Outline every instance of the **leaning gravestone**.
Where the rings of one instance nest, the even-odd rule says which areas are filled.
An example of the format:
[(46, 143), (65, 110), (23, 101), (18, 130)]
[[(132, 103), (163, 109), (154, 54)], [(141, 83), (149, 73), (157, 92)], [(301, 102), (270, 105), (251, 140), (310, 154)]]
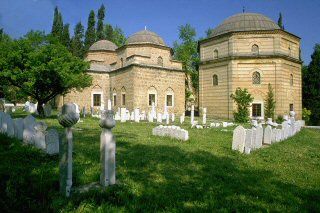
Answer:
[(2, 127), (2, 123), (4, 114), (4, 112), (0, 111), (0, 133), (3, 133)]
[(272, 132), (272, 128), (269, 124), (264, 130), (264, 136), (263, 143), (266, 144), (271, 145)]
[(34, 139), (34, 143), (37, 148), (44, 150), (46, 149), (46, 145), (45, 138), (47, 126), (44, 122), (37, 122), (34, 127), (35, 131)]
[(59, 135), (56, 129), (51, 129), (46, 133), (45, 137), (46, 149), (46, 153), (50, 155), (59, 154)]
[(20, 140), (24, 139), (23, 138), (23, 132), (24, 128), (23, 123), (23, 119), (21, 118), (16, 118), (18, 119), (14, 119), (14, 132), (15, 138), (16, 138)]
[(242, 126), (238, 126), (238, 128), (237, 126), (233, 132), (233, 135), (232, 150), (237, 150), (241, 152), (242, 153), (243, 153), (245, 144), (245, 130)]

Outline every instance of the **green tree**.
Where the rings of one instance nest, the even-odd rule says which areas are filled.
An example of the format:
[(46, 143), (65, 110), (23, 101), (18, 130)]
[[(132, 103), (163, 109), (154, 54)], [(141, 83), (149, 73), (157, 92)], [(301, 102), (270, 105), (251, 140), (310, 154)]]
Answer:
[(105, 38), (110, 41), (114, 40), (113, 39), (113, 28), (111, 24), (106, 24), (104, 28), (104, 30)]
[(85, 35), (85, 39), (84, 43), (85, 47), (85, 51), (87, 51), (92, 44), (96, 41), (96, 37), (95, 22), (95, 14), (93, 10), (91, 10), (88, 18), (88, 22), (87, 29)]
[(103, 4), (102, 4), (99, 10), (98, 9), (98, 14), (97, 19), (98, 17), (97, 26), (97, 31), (96, 36), (97, 34), (97, 40), (101, 40), (105, 39), (104, 28), (103, 22), (105, 17), (105, 8)]
[(74, 35), (71, 40), (70, 49), (70, 50), (74, 56), (76, 56), (80, 58), (83, 58), (84, 56), (84, 45), (83, 41), (84, 35), (84, 28), (80, 21), (78, 22), (75, 27), (74, 30)]
[(69, 49), (70, 49), (70, 37), (69, 28), (69, 24), (65, 24), (63, 28), (63, 31), (61, 39), (61, 43), (66, 47)]
[(279, 27), (284, 30), (283, 20), (282, 19), (282, 15), (280, 11), (279, 15), (278, 22)]
[(63, 26), (64, 28), (63, 23), (62, 14), (59, 12), (58, 7), (55, 7), (54, 14), (54, 16), (52, 28), (51, 32), (54, 37), (55, 37), (60, 41), (61, 41), (63, 33)]
[(212, 28), (208, 28), (205, 32), (206, 36), (206, 38), (209, 38), (210, 37), (213, 30)]
[(0, 79), (9, 86), (13, 86), (19, 89), (17, 92), (30, 97), (38, 102), (38, 111), (41, 117), (44, 115), (42, 104), (45, 104), (56, 96), (66, 94), (72, 89), (81, 89), (90, 86), (92, 79), (89, 75), (85, 73), (88, 67), (88, 63), (72, 55), (63, 45), (50, 35), (47, 36), (40, 32), (30, 32), (24, 37), (18, 40), (0, 43)]
[(311, 61), (308, 67), (303, 67), (302, 70), (302, 75), (303, 79), (302, 86), (303, 100), (302, 98), (303, 103), (303, 107), (307, 108), (307, 109), (311, 110), (312, 114), (310, 118), (310, 123), (314, 125), (320, 125), (320, 44), (316, 44), (314, 48), (314, 52), (311, 56)]
[(179, 26), (179, 36), (180, 42), (175, 41), (173, 46), (174, 52), (174, 58), (182, 62), (183, 68), (186, 74), (186, 89), (187, 101), (191, 101), (192, 97), (197, 97), (198, 87), (199, 86), (198, 79), (198, 67), (200, 60), (197, 48), (196, 32), (194, 28), (189, 24)]
[(249, 109), (248, 109), (253, 100), (253, 98), (246, 88), (242, 89), (238, 87), (235, 92), (235, 93), (230, 95), (230, 96), (237, 105), (237, 111), (234, 111), (234, 117), (235, 121), (241, 123), (245, 123), (249, 121)]
[(110, 24), (106, 24), (104, 28), (105, 39), (106, 39), (114, 43), (119, 47), (125, 44), (126, 42), (126, 38), (123, 31), (120, 27), (116, 26), (114, 27)]
[(268, 118), (272, 118), (274, 121), (275, 107), (276, 101), (274, 99), (274, 94), (273, 89), (271, 84), (269, 82), (268, 87), (268, 91), (267, 96), (265, 100), (265, 117)]

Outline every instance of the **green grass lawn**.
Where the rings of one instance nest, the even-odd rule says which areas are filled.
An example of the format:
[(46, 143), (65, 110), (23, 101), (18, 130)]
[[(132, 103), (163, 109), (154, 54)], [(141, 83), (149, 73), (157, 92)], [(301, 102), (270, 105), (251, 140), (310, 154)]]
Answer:
[[(47, 156), (31, 146), (24, 146), (18, 141), (0, 135), (0, 208), (4, 211), (31, 212), (59, 211), (66, 212), (70, 211), (135, 212), (186, 212), (221, 211), (228, 212), (232, 211), (249, 212), (265, 211), (298, 212), (305, 211), (320, 212), (320, 130), (304, 129), (295, 136), (287, 140), (256, 151), (249, 155), (245, 155), (231, 150), (232, 131), (224, 132), (219, 129), (190, 129), (189, 124), (183, 127), (189, 131), (190, 141), (182, 142), (174, 139), (152, 136), (152, 129), (157, 124), (127, 122), (117, 124), (113, 131), (116, 138), (117, 149), (116, 153), (117, 173), (117, 180), (118, 184), (103, 191), (94, 191), (82, 194), (77, 194), (68, 199), (59, 196), (59, 183), (58, 156)], [(86, 118), (74, 127), (73, 186), (79, 186), (99, 181), (100, 170), (99, 157), (99, 142), (101, 130), (98, 125), (99, 119)], [(63, 132), (54, 115), (53, 117), (45, 120), (49, 127), (54, 127)], [(15, 116), (23, 116), (18, 112)]]

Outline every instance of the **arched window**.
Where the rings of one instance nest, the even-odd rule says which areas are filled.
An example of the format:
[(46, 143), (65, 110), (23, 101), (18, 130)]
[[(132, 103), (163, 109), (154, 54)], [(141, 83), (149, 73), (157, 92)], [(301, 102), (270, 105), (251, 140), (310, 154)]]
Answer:
[(168, 88), (166, 91), (166, 106), (169, 107), (173, 107), (174, 105), (174, 92), (172, 88)]
[(160, 55), (157, 60), (157, 64), (160, 66), (163, 66), (163, 59)]
[(290, 86), (293, 86), (293, 74), (290, 74)]
[(259, 46), (257, 44), (253, 44), (255, 45), (252, 45), (251, 52), (252, 50), (252, 53), (256, 55), (259, 54)]
[(216, 48), (213, 53), (213, 58), (216, 59), (219, 57), (218, 52), (218, 50)]
[(156, 107), (157, 103), (157, 91), (155, 87), (151, 86), (150, 88), (149, 86), (148, 93), (148, 105), (151, 106), (154, 104)]
[(255, 71), (252, 75), (252, 83), (255, 84), (260, 84), (261, 83), (260, 74), (260, 73), (256, 71), (256, 73)]
[(120, 68), (122, 68), (124, 64), (123, 65), (124, 61), (123, 63), (123, 58), (121, 58), (120, 61)]
[(116, 106), (117, 104), (117, 92), (115, 88), (113, 90), (113, 106)]
[(126, 105), (126, 91), (125, 87), (122, 87), (121, 92), (121, 105), (124, 106)]
[(212, 77), (212, 85), (214, 86), (218, 85), (218, 77), (215, 73)]

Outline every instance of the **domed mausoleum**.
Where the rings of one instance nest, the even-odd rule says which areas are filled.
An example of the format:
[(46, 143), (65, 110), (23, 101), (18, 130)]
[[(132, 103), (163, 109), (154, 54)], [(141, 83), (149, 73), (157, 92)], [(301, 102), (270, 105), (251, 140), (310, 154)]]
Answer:
[(96, 110), (107, 107), (108, 100), (111, 100), (113, 110), (116, 111), (121, 108), (125, 108), (131, 111), (134, 109), (139, 108), (141, 112), (145, 111), (146, 114), (151, 111), (153, 102), (158, 112), (163, 112), (165, 106), (170, 113), (177, 113), (181, 115), (185, 110), (185, 75), (183, 71), (181, 62), (172, 59), (172, 49), (166, 45), (163, 39), (155, 33), (147, 30), (142, 30), (130, 36), (125, 45), (118, 47), (110, 41), (106, 40), (100, 40), (93, 44), (89, 49), (86, 56), (86, 60), (90, 62), (90, 67), (87, 72), (93, 77), (93, 82), (92, 86), (81, 91), (73, 91), (65, 96), (62, 103), (73, 102), (78, 104), (80, 108), (85, 107), (89, 110), (91, 106)]
[(199, 102), (200, 108), (207, 108), (207, 113), (209, 116), (222, 118), (233, 118), (233, 111), (236, 110), (236, 105), (229, 96), (239, 87), (248, 89), (249, 93), (253, 95), (254, 100), (250, 109), (251, 118), (264, 119), (264, 103), (268, 90), (268, 83), (272, 85), (274, 92), (276, 102), (275, 115), (280, 115), (287, 114), (293, 109), (300, 120), (302, 113), (301, 66), (302, 62), (300, 59), (300, 38), (293, 34), (282, 29), (273, 21), (269, 18), (263, 15), (254, 13), (241, 13), (228, 18), (213, 30), (209, 38), (199, 41), (199, 45), (201, 62), (199, 69)]

